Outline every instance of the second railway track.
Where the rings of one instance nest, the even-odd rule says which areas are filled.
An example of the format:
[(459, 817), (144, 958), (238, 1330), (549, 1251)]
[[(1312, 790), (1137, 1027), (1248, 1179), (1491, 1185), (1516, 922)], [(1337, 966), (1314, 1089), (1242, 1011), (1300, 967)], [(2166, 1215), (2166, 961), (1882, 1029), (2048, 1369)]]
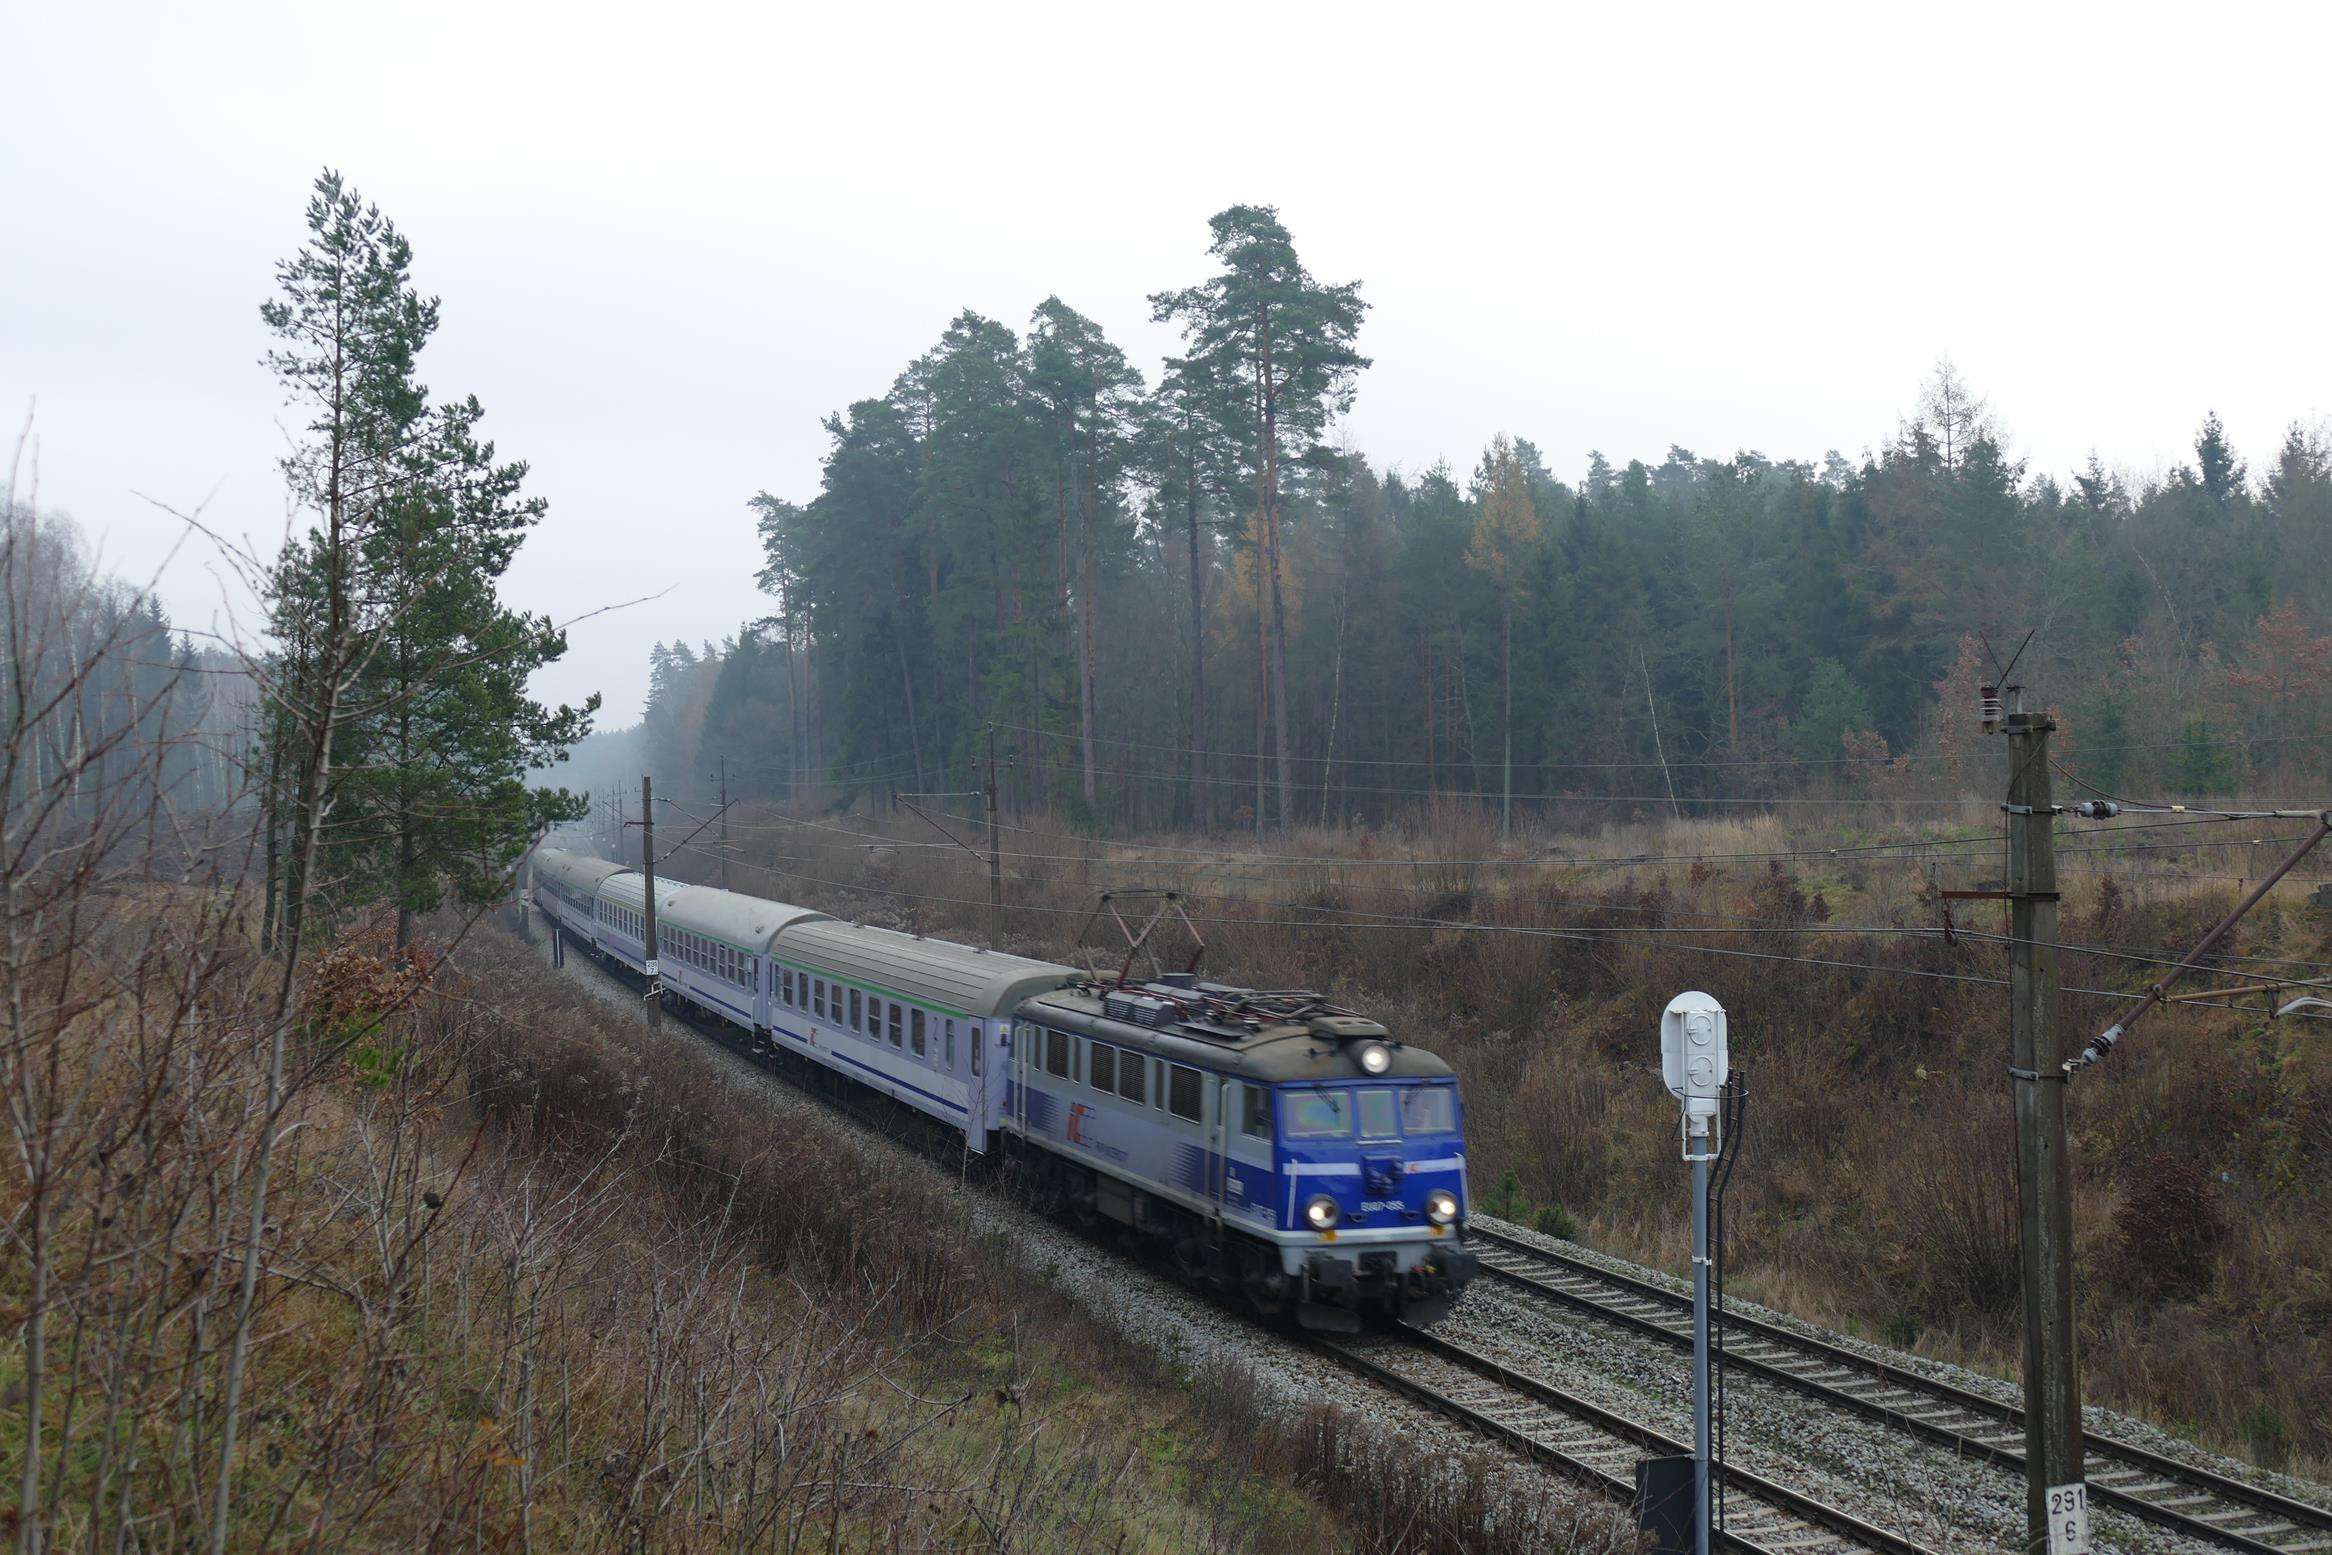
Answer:
[[(2012, 1405), (1730, 1308), (1723, 1319), (1728, 1338), (1726, 1364), (1738, 1373), (1758, 1376), (1847, 1413), (1892, 1426), (1960, 1455), (2023, 1473), (2023, 1413)], [(2332, 1549), (2332, 1511), (2097, 1433), (2084, 1433), (2092, 1503), (2227, 1548), (2267, 1555), (2309, 1555)], [(1663, 1286), (1531, 1244), (1475, 1222), (1467, 1228), (1485, 1276), (1515, 1289), (1683, 1349), (1691, 1345), (1691, 1298)]]
[[(1365, 1339), (1315, 1338), (1313, 1347), (1355, 1372), (1423, 1406), (1581, 1482), (1624, 1499), (1634, 1496), (1631, 1464), (1642, 1455), (1690, 1453), (1690, 1446), (1441, 1336), (1402, 1329)], [(1734, 1465), (1728, 1471), (1730, 1517), (1714, 1547), (1756, 1555), (1929, 1555), (1927, 1548), (1901, 1534)]]

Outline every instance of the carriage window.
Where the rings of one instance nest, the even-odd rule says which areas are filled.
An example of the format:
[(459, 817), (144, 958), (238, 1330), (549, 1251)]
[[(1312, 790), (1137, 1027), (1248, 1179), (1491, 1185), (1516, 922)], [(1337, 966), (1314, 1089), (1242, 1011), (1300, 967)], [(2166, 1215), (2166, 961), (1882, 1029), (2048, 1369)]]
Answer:
[(1403, 1129), (1407, 1134), (1415, 1135), (1452, 1132), (1455, 1128), (1454, 1090), (1446, 1085), (1409, 1087), (1401, 1092)]
[(1169, 1070), (1168, 1093), (1168, 1109), (1174, 1116), (1195, 1122), (1201, 1121), (1203, 1112), (1203, 1095), (1200, 1071), (1180, 1065), (1170, 1065)]
[(916, 1057), (924, 1057), (927, 1051), (926, 1034), (926, 1013), (920, 1007), (910, 1011), (911, 1048)]
[[(944, 1043), (945, 1065), (952, 1071), (956, 1063), (956, 1025), (954, 1019), (950, 1018), (944, 1021)], [(975, 1045), (974, 1055), (975, 1059), (975, 1072), (977, 1072), (977, 1049)]]
[(1045, 1041), (1045, 1071), (1054, 1076), (1066, 1078), (1070, 1075), (1070, 1054), (1069, 1037), (1065, 1033), (1049, 1030), (1044, 1033)]
[(1397, 1108), (1394, 1093), (1391, 1089), (1374, 1088), (1358, 1091), (1358, 1113), (1361, 1137), (1365, 1139), (1386, 1139), (1398, 1137), (1396, 1121)]
[(848, 1013), (848, 1024), (852, 1030), (861, 1029), (864, 1023), (863, 1016), (863, 997), (860, 990), (853, 988), (847, 993)]
[(781, 1000), (789, 1006), (796, 1005), (796, 991), (795, 974), (792, 968), (780, 968)]
[(1252, 1084), (1242, 1084), (1243, 1105), (1242, 1130), (1248, 1136), (1266, 1140), (1270, 1137), (1269, 1092), (1263, 1088)]
[(1089, 1082), (1094, 1089), (1106, 1094), (1115, 1092), (1117, 1049), (1095, 1042), (1090, 1045), (1088, 1061)]
[[(983, 1071), (983, 1059), (982, 1054), (983, 1038), (978, 1026), (975, 1022), (971, 1030), (971, 1044), (970, 1061), (972, 1074), (978, 1077)], [(947, 1022), (948, 1038), (952, 1048), (955, 1027), (955, 1023), (952, 1019)]]
[(1125, 1099), (1145, 1105), (1148, 1099), (1146, 1085), (1146, 1060), (1142, 1054), (1127, 1051), (1120, 1053), (1119, 1076), (1119, 1095)]
[(1348, 1137), (1351, 1133), (1350, 1098), (1346, 1093), (1326, 1091), (1289, 1092), (1284, 1097), (1282, 1114), (1285, 1133), (1292, 1138)]
[(903, 1043), (903, 1008), (896, 1000), (888, 1004), (888, 1032), (890, 1044), (895, 1048), (900, 1048)]

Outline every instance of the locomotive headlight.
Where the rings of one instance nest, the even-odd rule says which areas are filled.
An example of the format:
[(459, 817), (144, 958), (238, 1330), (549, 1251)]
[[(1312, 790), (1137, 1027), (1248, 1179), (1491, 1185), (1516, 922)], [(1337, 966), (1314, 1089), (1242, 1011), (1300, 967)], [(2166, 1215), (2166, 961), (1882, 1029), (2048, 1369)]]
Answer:
[(1458, 1212), (1458, 1203), (1454, 1194), (1445, 1189), (1434, 1189), (1426, 1196), (1424, 1210), (1427, 1221), (1438, 1226), (1444, 1226), (1454, 1222)]
[(1339, 1221), (1339, 1209), (1333, 1199), (1325, 1195), (1313, 1197), (1307, 1204), (1305, 1210), (1306, 1219), (1315, 1230), (1324, 1231), (1332, 1229)]
[(1358, 1063), (1368, 1075), (1382, 1075), (1389, 1069), (1391, 1061), (1390, 1051), (1384, 1043), (1372, 1040), (1360, 1044), (1355, 1053)]

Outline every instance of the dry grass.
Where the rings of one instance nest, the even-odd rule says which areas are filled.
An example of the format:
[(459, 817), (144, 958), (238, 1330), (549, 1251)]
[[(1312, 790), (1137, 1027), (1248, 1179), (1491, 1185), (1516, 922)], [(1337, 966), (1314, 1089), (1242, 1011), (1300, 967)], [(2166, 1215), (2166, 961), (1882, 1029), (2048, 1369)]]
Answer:
[[(1318, 830), (1267, 844), (1183, 834), (1138, 844), (1089, 842), (1040, 817), (1006, 837), (1013, 949), (1066, 956), (1100, 888), (1155, 884), (1188, 891), (1216, 975), (1325, 987), (1448, 1055), (1465, 1078), (1477, 1183), (1514, 1176), (1523, 1210), (1556, 1205), (1597, 1246), (1682, 1268), (1685, 1203), (1670, 1103), (1655, 1070), (1658, 1011), (1681, 988), (1704, 987), (1725, 1002), (1752, 1089), (1746, 1151), (1730, 1207), (1732, 1290), (1843, 1328), (2001, 1371), (2018, 1355), (2005, 991), (1950, 978), (2004, 975), (2001, 906), (1952, 903), (1960, 939), (1886, 931), (1941, 927), (1937, 890), (1997, 882), (2000, 848), (1950, 840), (1997, 831), (1997, 807), (1972, 798), (1965, 807), (1844, 805), (1714, 820), (1641, 820), (1568, 834), (1536, 821), (1502, 853), (1490, 814), (1453, 803), (1375, 831)], [(2311, 1020), (2268, 1021), (2256, 996), (2239, 1009), (2183, 1008), (2161, 1014), (2074, 1091), (2083, 1355), (2089, 1396), (2270, 1464), (2323, 1475), (2332, 1461), (2332, 1133), (2332, 1040)], [(808, 829), (765, 814), (744, 822), (736, 888), (978, 941), (984, 930), (985, 874), (913, 819), (841, 814)], [(2066, 942), (2156, 956), (2181, 952), (2287, 849), (2273, 825), (2070, 833), (2061, 846)], [(2332, 962), (2332, 911), (2306, 904), (2332, 860), (2313, 859), (2246, 924), (2227, 955), (2295, 958), (2273, 970), (2299, 977)], [(2220, 1232), (2206, 1239), (2122, 1213), (2147, 1160), (2187, 1161), (2212, 1188)], [(2124, 955), (2068, 952), (2064, 978), (2074, 988), (2137, 990), (2159, 971)], [(2193, 1277), (2172, 1287), (2140, 1275), (2167, 1236), (2192, 1247)], [(2103, 1024), (2108, 1002), (2074, 996), (2074, 1025)], [(1920, 848), (1871, 848), (1911, 836)]]

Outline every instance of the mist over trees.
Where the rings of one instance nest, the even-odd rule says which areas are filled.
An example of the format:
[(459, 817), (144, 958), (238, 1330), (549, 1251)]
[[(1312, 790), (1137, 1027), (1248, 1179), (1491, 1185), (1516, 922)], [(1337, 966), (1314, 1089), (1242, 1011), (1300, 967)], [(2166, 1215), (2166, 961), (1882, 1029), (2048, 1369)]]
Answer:
[(1977, 391), (1945, 360), (1893, 435), (1855, 460), (1668, 451), (1559, 476), (1528, 437), (1498, 433), (1470, 469), (1380, 467), (1334, 432), (1363, 375), (1361, 287), (1316, 282), (1270, 208), (1232, 207), (1211, 224), (1216, 274), (1151, 298), (1157, 317), (1184, 325), (1187, 350), (1146, 381), (1084, 315), (1048, 297), (1022, 328), (966, 311), (881, 394), (833, 416), (819, 491), (752, 498), (774, 613), (722, 642), (657, 645), (644, 731), (663, 779), (694, 794), (724, 762), (733, 791), (783, 798), (972, 787), (988, 724), (1009, 754), (1008, 801), (1059, 806), (1089, 823), (1247, 827), (1380, 816), (1429, 794), (1666, 807), (1840, 793), (1950, 796), (1979, 779), (1964, 767), (1976, 684), (2032, 634), (2018, 677), (2065, 717), (2067, 757), (2088, 782), (2190, 794), (2317, 780), (2332, 711), (2332, 445), (2299, 424), (2255, 472), (2206, 414), (2187, 462), (2134, 481), (2091, 459), (2066, 477), (2027, 466)]
[(0, 765), (0, 813), (30, 825), (27, 807), (41, 810), (39, 826), (102, 833), (104, 817), (203, 814), (226, 807), (242, 789), (243, 760), (251, 735), (252, 687), (238, 660), (175, 630), (156, 597), (104, 571), (69, 516), (41, 510), (12, 491), (0, 495), (0, 723), (10, 734)]

